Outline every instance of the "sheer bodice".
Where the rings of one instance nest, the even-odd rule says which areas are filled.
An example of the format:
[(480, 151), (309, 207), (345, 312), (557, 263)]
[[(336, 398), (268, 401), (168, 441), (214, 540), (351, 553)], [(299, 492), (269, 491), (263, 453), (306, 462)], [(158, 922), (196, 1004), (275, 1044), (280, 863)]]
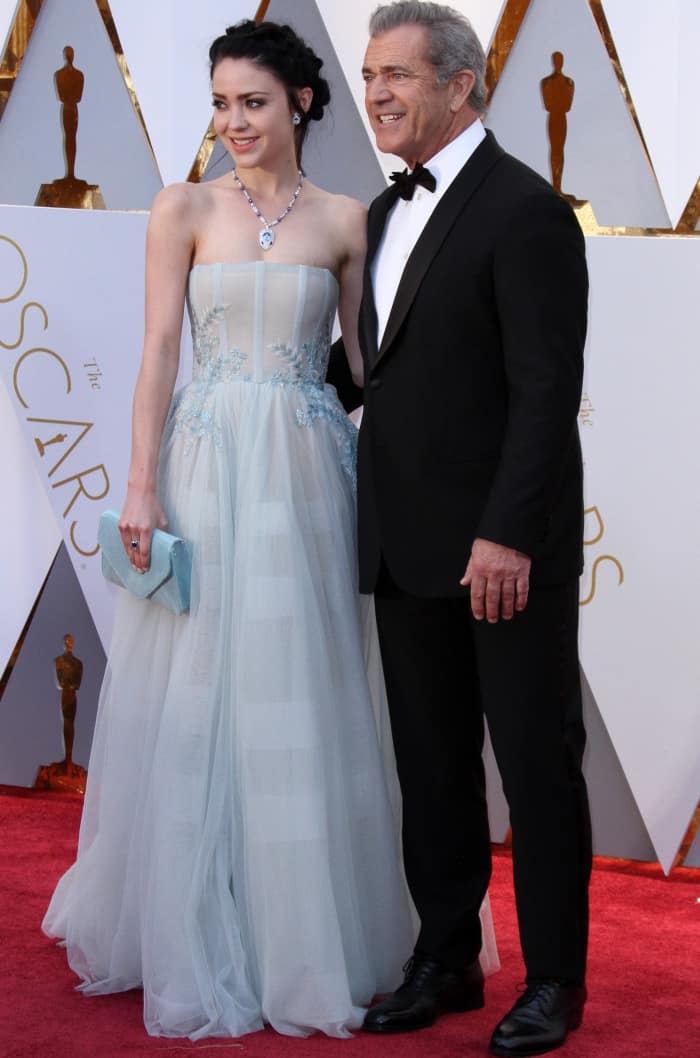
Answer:
[(262, 262), (237, 264), (206, 264), (194, 266), (190, 275), (188, 301), (194, 348), (194, 378), (201, 381), (238, 379), (255, 382), (287, 382), (319, 387), (325, 379), (332, 326), (337, 304), (337, 282), (331, 272), (323, 268)]
[(277, 404), (292, 402), (296, 423), (303, 428), (322, 418), (331, 429), (342, 467), (354, 486), (355, 478), (356, 432), (344, 413), (332, 387), (324, 385), (333, 322), (338, 301), (338, 285), (332, 273), (324, 268), (263, 262), (200, 264), (191, 269), (188, 292), (188, 306), (192, 331), (194, 355), (192, 382), (179, 396), (174, 408), (174, 429), (196, 438), (211, 435), (219, 443), (221, 426), (216, 419), (228, 419), (228, 413), (217, 404), (217, 388), (234, 382), (278, 390)]

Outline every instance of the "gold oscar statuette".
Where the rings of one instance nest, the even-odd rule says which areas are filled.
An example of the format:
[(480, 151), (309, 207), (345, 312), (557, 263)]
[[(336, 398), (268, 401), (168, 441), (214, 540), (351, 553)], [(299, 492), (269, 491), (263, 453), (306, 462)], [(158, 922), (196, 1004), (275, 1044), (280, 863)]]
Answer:
[(549, 144), (549, 156), (552, 187), (577, 210), (587, 204), (586, 200), (563, 192), (562, 187), (562, 180), (564, 168), (564, 151), (567, 134), (567, 116), (572, 107), (575, 93), (575, 81), (563, 73), (564, 55), (559, 51), (554, 51), (552, 55), (553, 72), (541, 80), (540, 85), (542, 102), (547, 113), (547, 132)]
[(57, 433), (55, 436), (46, 441), (42, 441), (38, 436), (34, 438), (35, 445), (39, 453), (40, 457), (44, 456), (48, 447), (53, 444), (66, 442), (68, 435), (64, 433)]
[(52, 790), (85, 793), (87, 774), (85, 768), (74, 763), (72, 757), (74, 737), (75, 719), (77, 708), (77, 692), (81, 685), (83, 670), (83, 662), (73, 654), (74, 641), (72, 634), (65, 634), (64, 639), (64, 652), (54, 659), (56, 685), (61, 693), (61, 706), (64, 754), (64, 760), (39, 767), (34, 785), (34, 789)]
[(85, 78), (83, 73), (73, 65), (74, 49), (69, 45), (64, 48), (65, 65), (53, 74), (56, 92), (61, 105), (61, 118), (67, 175), (48, 184), (42, 184), (34, 205), (69, 208), (104, 209), (105, 203), (99, 186), (75, 177), (75, 165), (77, 146), (77, 134), (79, 119), (78, 107), (82, 98)]

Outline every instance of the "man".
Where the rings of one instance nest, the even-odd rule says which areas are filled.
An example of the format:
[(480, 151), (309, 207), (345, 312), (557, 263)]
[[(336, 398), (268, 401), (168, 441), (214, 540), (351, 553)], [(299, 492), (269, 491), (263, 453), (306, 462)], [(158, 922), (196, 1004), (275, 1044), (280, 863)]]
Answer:
[(568, 205), (537, 174), (503, 152), (478, 118), (485, 108), (483, 51), (469, 23), (453, 10), (434, 3), (402, 2), (380, 6), (372, 17), (364, 68), (367, 112), (380, 150), (400, 156), (409, 169), (371, 205), (360, 331), (365, 363), (364, 415), (359, 440), (359, 537), (361, 590), (374, 595), (403, 800), (405, 866), (422, 925), (413, 957), (399, 991), (367, 1012), (365, 1029), (375, 1032), (407, 1031), (429, 1024), (445, 1009), (469, 1010), (483, 1005), (478, 912), (490, 877), (490, 846), (481, 755), (485, 714), (510, 807), (515, 890), (528, 987), (494, 1032), (490, 1048), (497, 1055), (531, 1055), (557, 1048), (580, 1022), (585, 998), (590, 828), (581, 762), (584, 745), (577, 650), (578, 582), (582, 551), (582, 472), (577, 427), (587, 303), (587, 277), (582, 234)]

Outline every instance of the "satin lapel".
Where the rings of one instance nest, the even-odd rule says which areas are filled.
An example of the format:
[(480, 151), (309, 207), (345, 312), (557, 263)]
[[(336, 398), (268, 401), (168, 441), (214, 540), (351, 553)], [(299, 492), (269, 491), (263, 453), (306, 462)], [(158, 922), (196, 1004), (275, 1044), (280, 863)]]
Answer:
[(365, 348), (370, 364), (374, 364), (378, 357), (377, 333), (378, 325), (371, 272), (371, 266), (380, 243), (388, 213), (398, 198), (398, 192), (395, 186), (390, 186), (371, 205), (368, 218), (367, 251), (364, 268), (361, 319)]
[(434, 258), (458, 217), (474, 193), (504, 152), (499, 146), (491, 133), (487, 131), (487, 136), (468, 160), (438, 204), (414, 248), (409, 258), (401, 278), (374, 366), (383, 358), (396, 336), (417, 293), (421, 283)]

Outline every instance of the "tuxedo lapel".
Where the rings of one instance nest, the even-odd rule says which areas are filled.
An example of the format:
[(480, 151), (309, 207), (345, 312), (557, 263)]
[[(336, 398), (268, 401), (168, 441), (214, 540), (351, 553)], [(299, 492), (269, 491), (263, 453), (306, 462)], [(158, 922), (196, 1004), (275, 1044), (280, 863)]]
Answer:
[(399, 198), (398, 189), (394, 183), (383, 191), (371, 204), (368, 219), (366, 264), (371, 267), (383, 234), (385, 224), (389, 212)]
[(361, 322), (365, 351), (372, 366), (378, 358), (378, 324), (371, 271), (371, 267), (381, 239), (388, 214), (398, 197), (398, 189), (393, 185), (383, 192), (371, 205), (368, 218), (367, 241), (367, 252), (364, 266)]
[[(413, 302), (422, 281), (434, 258), (458, 217), (493, 166), (504, 153), (490, 132), (467, 161), (436, 207), (411, 254), (402, 275), (377, 355), (371, 362), (374, 367), (386, 354), (395, 338)], [(376, 251), (382, 231), (373, 246), (373, 256)], [(376, 315), (375, 311), (375, 345), (376, 349)], [(368, 228), (368, 241), (373, 234)], [(382, 218), (386, 220), (386, 210)]]

